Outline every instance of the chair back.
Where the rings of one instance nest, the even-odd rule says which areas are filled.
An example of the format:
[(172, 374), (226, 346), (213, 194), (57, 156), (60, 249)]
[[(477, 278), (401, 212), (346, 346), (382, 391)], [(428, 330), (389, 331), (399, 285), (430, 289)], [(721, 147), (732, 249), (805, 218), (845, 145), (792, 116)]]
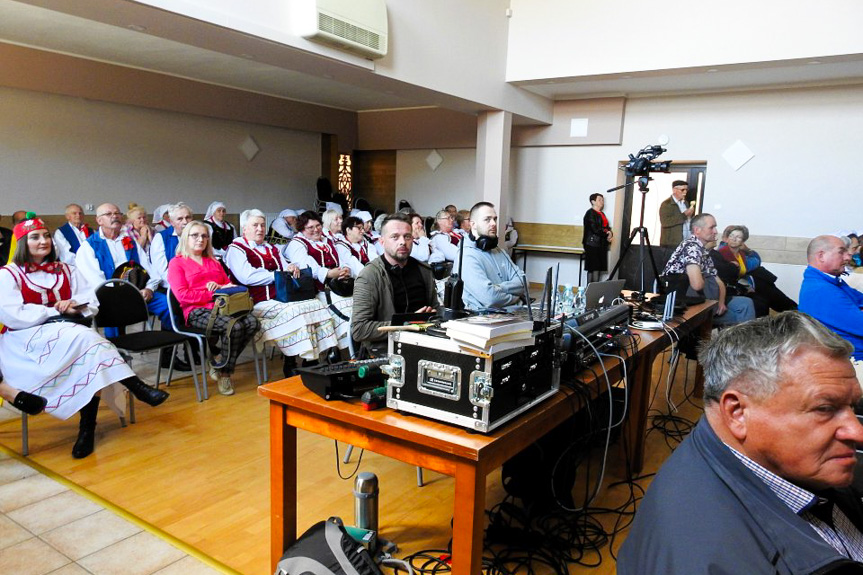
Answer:
[(121, 329), (131, 325), (148, 321), (148, 309), (140, 290), (128, 281), (116, 278), (106, 280), (96, 290), (96, 296), (99, 302), (99, 309), (96, 319), (97, 326), (102, 328), (109, 327)]
[(167, 295), (171, 325), (174, 331), (181, 332), (187, 328), (184, 315), (180, 304), (176, 297), (173, 293), (170, 288), (167, 289)]

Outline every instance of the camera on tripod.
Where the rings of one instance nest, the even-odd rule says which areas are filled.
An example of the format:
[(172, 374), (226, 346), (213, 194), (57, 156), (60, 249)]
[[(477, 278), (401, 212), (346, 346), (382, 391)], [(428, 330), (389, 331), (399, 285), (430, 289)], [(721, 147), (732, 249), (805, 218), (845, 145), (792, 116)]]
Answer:
[(660, 172), (669, 173), (672, 161), (653, 162), (653, 160), (667, 150), (658, 145), (647, 146), (638, 152), (636, 156), (629, 154), (630, 161), (624, 166), (626, 177), (646, 177), (652, 172)]

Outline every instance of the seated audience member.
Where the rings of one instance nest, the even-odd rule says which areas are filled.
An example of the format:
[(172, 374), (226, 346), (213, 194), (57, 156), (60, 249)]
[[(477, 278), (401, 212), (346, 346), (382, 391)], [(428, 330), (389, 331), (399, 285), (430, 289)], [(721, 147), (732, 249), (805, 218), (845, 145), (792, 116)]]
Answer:
[(280, 246), (284, 255), (287, 244), (296, 233), (295, 227), (298, 213), (294, 210), (290, 209), (285, 209), (280, 212), (278, 216), (271, 224), (267, 234), (267, 242), (274, 245)]
[[(5, 326), (0, 339), (0, 371), (5, 379), (0, 388), (0, 394), (28, 414), (39, 413), (42, 409), (60, 419), (69, 419), (76, 411), (80, 413), (79, 433), (72, 451), (73, 458), (83, 458), (93, 452), (96, 422), (101, 390), (119, 382), (142, 402), (155, 406), (163, 403), (169, 394), (144, 384), (125, 362), (117, 349), (94, 330), (68, 321), (57, 321), (62, 317), (81, 317), (83, 313), (94, 314), (98, 311), (95, 293), (76, 267), (59, 261), (51, 234), (41, 219), (33, 217), (18, 223), (13, 232), (18, 241), (12, 263), (0, 269), (0, 320)], [(122, 400), (112, 406), (122, 414)], [(120, 400), (123, 394), (114, 394)]]
[(863, 429), (853, 410), (862, 393), (849, 358), (851, 346), (808, 316), (791, 310), (726, 329), (709, 342), (698, 358), (704, 369), (704, 414), (695, 429), (670, 456), (656, 476), (638, 508), (632, 528), (622, 546), (617, 564), (619, 575), (652, 574), (684, 575), (718, 573), (737, 574), (858, 573), (863, 559), (863, 510), (861, 495), (852, 484), (856, 462), (855, 447), (863, 443)]
[(318, 290), (318, 298), (328, 305), (336, 325), (336, 332), (339, 342), (339, 347), (343, 349), (348, 347), (352, 301), (352, 297), (339, 295), (326, 288), (333, 281), (349, 282), (351, 277), (351, 268), (341, 264), (335, 244), (323, 236), (323, 225), (317, 213), (305, 210), (297, 219), (297, 234), (287, 246), (287, 260), (301, 268), (311, 268)]
[(149, 248), (156, 231), (147, 223), (148, 215), (144, 208), (134, 203), (130, 203), (126, 216), (125, 232), (142, 248), (147, 255), (148, 262), (149, 260)]
[(372, 215), (369, 211), (361, 210), (356, 212), (355, 217), (359, 218), (363, 223), (364, 227), (364, 234), (366, 239), (375, 249), (379, 255), (382, 253), (382, 249), (379, 245), (380, 234), (374, 229), (374, 219)]
[(706, 245), (717, 240), (716, 223), (715, 219), (711, 214), (703, 213), (691, 219), (691, 235), (674, 250), (663, 272), (663, 276), (685, 274), (689, 284), (688, 295), (700, 295), (718, 302), (713, 321), (715, 325), (729, 325), (751, 320), (756, 316), (752, 299), (738, 296), (726, 297), (726, 288), (724, 282), (720, 280)]
[(763, 317), (772, 309), (778, 312), (796, 310), (798, 305), (775, 286), (776, 277), (762, 266), (760, 256), (753, 250), (748, 249), (745, 244), (749, 236), (748, 229), (744, 226), (728, 226), (723, 233), (723, 244), (710, 252), (711, 256), (720, 278), (725, 284), (729, 294), (752, 298), (757, 317)]
[(226, 207), (224, 203), (217, 201), (210, 203), (203, 221), (210, 227), (211, 241), (215, 257), (222, 259), (227, 248), (237, 235), (235, 227), (225, 220), (226, 213)]
[(469, 210), (459, 210), (456, 217), (456, 223), (458, 227), (457, 231), (462, 235), (469, 235), (471, 227), (470, 214)]
[[(470, 210), (471, 230), (470, 235), (463, 238), (465, 242), (462, 267), (463, 297), (465, 307), (470, 310), (499, 309), (514, 305), (523, 299), (525, 286), (523, 273), (502, 249), (498, 247), (497, 224), (497, 214), (493, 204), (486, 202), (479, 202)], [(457, 260), (454, 265), (454, 269), (460, 268)]]
[(454, 222), (459, 211), (457, 207), (452, 204), (450, 204), (444, 207), (444, 211), (448, 212), (452, 217), (452, 218)]
[[(200, 221), (191, 221), (184, 228), (179, 240), (176, 257), (172, 258), (168, 267), (168, 282), (182, 309), (185, 320), (189, 326), (200, 329), (206, 329), (213, 313), (213, 292), (218, 289), (233, 286), (222, 266), (213, 256), (208, 227)], [(226, 326), (232, 318), (221, 315), (217, 316), (211, 332), (220, 336), (220, 356), (210, 358), (210, 376), (218, 381), (219, 393), (231, 396), (234, 392), (231, 376), (235, 370), (236, 362), (241, 352), (254, 336), (260, 322), (250, 313), (240, 318), (229, 333)]]
[(364, 267), (356, 281), (351, 332), (354, 339), (362, 343), (364, 348), (372, 354), (377, 355), (386, 351), (387, 341), (386, 333), (378, 331), (378, 327), (390, 325), (393, 313), (415, 313), (432, 312), (439, 305), (431, 268), (410, 256), (413, 237), (410, 221), (404, 214), (397, 213), (389, 216), (384, 220), (382, 228), (382, 242), (385, 253)]
[(860, 241), (858, 235), (854, 233), (849, 233), (847, 236), (851, 242), (849, 249), (849, 253), (851, 257), (850, 267), (855, 268), (863, 266), (863, 260), (860, 253), (861, 249)]
[(58, 255), (63, 263), (74, 264), (75, 260), (75, 255), (81, 243), (87, 239), (91, 234), (93, 230), (84, 222), (84, 213), (81, 206), (73, 203), (68, 205), (65, 210), (65, 216), (67, 223), (59, 227), (54, 234), (54, 242)]
[(158, 233), (166, 229), (171, 227), (171, 224), (169, 212), (172, 204), (164, 204), (159, 206), (154, 210), (153, 225), (154, 231)]
[(225, 260), (234, 282), (247, 287), (254, 302), (253, 315), (260, 321), (260, 329), (255, 339), (261, 348), (266, 340), (274, 342), (284, 356), (283, 371), (285, 377), (293, 376), (297, 356), (306, 361), (317, 361), (320, 354), (337, 345), (334, 323), (327, 308), (317, 299), (288, 303), (279, 302), (275, 298), (275, 271), (291, 272), (295, 277), (299, 276), (299, 267), (287, 262), (277, 247), (265, 242), (266, 230), (266, 217), (260, 210), (245, 210), (240, 217), (242, 236), (234, 240), (226, 251)]
[(335, 243), (342, 237), (342, 227), (343, 219), (342, 215), (339, 211), (332, 209), (327, 209), (322, 216), (323, 236)]
[(0, 227), (0, 265), (5, 265), (5, 263), (9, 261), (9, 257), (11, 252), (11, 245), (13, 236), (11, 228)]
[(377, 250), (366, 239), (363, 232), (364, 228), (362, 220), (350, 215), (342, 224), (342, 231), (335, 243), (339, 260), (350, 268), (352, 277), (357, 277), (363, 267), (378, 256)]
[(510, 255), (513, 247), (517, 244), (518, 238), (518, 232), (514, 227), (514, 223), (512, 217), (508, 217), (504, 233), (504, 248)]
[(445, 209), (439, 211), (435, 217), (435, 222), (437, 226), (437, 230), (433, 231), (430, 238), (430, 242), (432, 247), (432, 251), (441, 254), (434, 261), (446, 261), (453, 262), (457, 259), (459, 250), (459, 243), (462, 237), (459, 233), (454, 230), (454, 217)]
[[(106, 280), (112, 278), (115, 270), (122, 265), (130, 261), (139, 264), (147, 270), (150, 276), (146, 286), (140, 290), (150, 312), (158, 316), (162, 325), (170, 325), (170, 318), (166, 296), (156, 292), (159, 286), (159, 277), (150, 272), (151, 264), (145, 252), (127, 233), (122, 224), (123, 215), (115, 204), (107, 203), (98, 206), (96, 210), (97, 230), (81, 245), (76, 256), (76, 266), (82, 274), (93, 286), (97, 286)], [(111, 337), (117, 335), (116, 328), (106, 328), (106, 336)]]
[(804, 271), (799, 300), (799, 309), (815, 318), (852, 344), (854, 349), (854, 360), (859, 361), (863, 360), (863, 304), (863, 294), (848, 285), (842, 275), (845, 266), (850, 258), (848, 250), (842, 240), (836, 236), (824, 235), (811, 240), (807, 249), (808, 266)]
[[(432, 250), (429, 238), (427, 237), (423, 217), (413, 211), (408, 215), (410, 219), (413, 239), (410, 256), (421, 262), (429, 262), (432, 254)], [(444, 258), (441, 256), (440, 261)]]

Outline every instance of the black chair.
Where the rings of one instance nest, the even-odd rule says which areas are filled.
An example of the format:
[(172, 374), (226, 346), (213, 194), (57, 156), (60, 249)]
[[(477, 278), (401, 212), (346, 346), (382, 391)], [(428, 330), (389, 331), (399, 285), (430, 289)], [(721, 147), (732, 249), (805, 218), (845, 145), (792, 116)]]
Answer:
[[(103, 328), (110, 327), (119, 329), (119, 336), (105, 338), (120, 350), (128, 353), (143, 353), (148, 351), (172, 348), (172, 358), (165, 384), (170, 385), (173, 374), (173, 359), (179, 346), (184, 346), (191, 358), (191, 347), (187, 338), (181, 334), (168, 331), (146, 329), (138, 332), (126, 333), (126, 327), (140, 323), (147, 325), (149, 316), (146, 304), (138, 288), (127, 281), (119, 279), (109, 279), (97, 288), (96, 295), (99, 302), (99, 311), (96, 318), (96, 326)], [(197, 376), (193, 371), (193, 377), (196, 393), (200, 401), (200, 391)], [(157, 364), (156, 387), (158, 388), (161, 376), (161, 363)], [(130, 417), (135, 416), (132, 410)]]
[[(206, 338), (206, 330), (193, 327), (187, 325), (179, 302), (169, 287), (167, 294), (171, 324), (174, 331), (197, 341), (199, 351), (201, 375), (203, 380), (203, 399), (209, 399), (207, 378), (206, 361), (209, 352), (209, 348)], [(250, 344), (252, 351), (258, 385), (262, 385), (266, 378), (262, 379), (258, 353), (253, 340)], [(266, 371), (266, 357), (262, 353), (260, 361)], [(194, 374), (196, 367), (191, 354), (189, 354)], [(200, 394), (197, 400), (202, 401)]]

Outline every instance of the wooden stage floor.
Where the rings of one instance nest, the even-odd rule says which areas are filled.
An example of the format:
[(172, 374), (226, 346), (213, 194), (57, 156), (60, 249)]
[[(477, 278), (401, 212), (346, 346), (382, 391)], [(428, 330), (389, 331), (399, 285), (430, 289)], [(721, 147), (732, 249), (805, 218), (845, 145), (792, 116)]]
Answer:
[[(171, 399), (156, 409), (137, 403), (137, 423), (122, 429), (111, 411), (100, 408), (95, 454), (75, 461), (69, 454), (77, 434), (77, 416), (65, 422), (43, 415), (30, 419), (30, 459), (190, 545), (228, 567), (225, 572), (258, 575), (273, 573), (269, 564), (268, 402), (257, 395), (253, 365), (249, 363), (240, 365), (235, 380), (236, 396), (220, 396), (211, 381), (211, 400), (198, 404), (190, 378), (178, 380), (170, 387)], [(380, 483), (380, 535), (399, 544), (398, 557), (423, 549), (444, 547), (449, 539), (453, 491), (453, 479), (425, 470), (425, 487), (416, 487), (416, 468), (366, 451), (359, 469), (376, 473)], [(339, 479), (333, 441), (299, 431), (299, 469), (300, 533), (317, 521), (336, 515), (353, 523), (353, 480)], [(652, 432), (648, 438), (645, 473), (654, 472), (671, 451), (662, 436)], [(20, 419), (8, 418), (0, 423), (0, 443), (20, 453)], [(621, 480), (625, 474), (619, 446), (612, 445), (605, 484)], [(614, 574), (614, 563), (605, 547), (599, 568), (573, 567), (571, 573)], [(626, 494), (624, 488), (603, 489), (594, 505), (606, 507), (616, 506)], [(498, 471), (488, 476), (488, 505), (493, 506), (505, 496)], [(358, 453), (354, 453), (351, 463), (341, 465), (341, 475), (349, 475), (355, 467)], [(281, 359), (270, 361), (271, 378), (281, 374)], [(666, 410), (664, 381), (654, 405)], [(687, 404), (682, 413), (691, 419), (698, 418), (699, 409)], [(680, 362), (677, 380), (682, 383), (685, 361)], [(606, 527), (610, 529), (614, 518), (605, 516)], [(663, 356), (656, 362), (655, 371), (661, 367)], [(690, 382), (695, 364), (690, 364)]]

